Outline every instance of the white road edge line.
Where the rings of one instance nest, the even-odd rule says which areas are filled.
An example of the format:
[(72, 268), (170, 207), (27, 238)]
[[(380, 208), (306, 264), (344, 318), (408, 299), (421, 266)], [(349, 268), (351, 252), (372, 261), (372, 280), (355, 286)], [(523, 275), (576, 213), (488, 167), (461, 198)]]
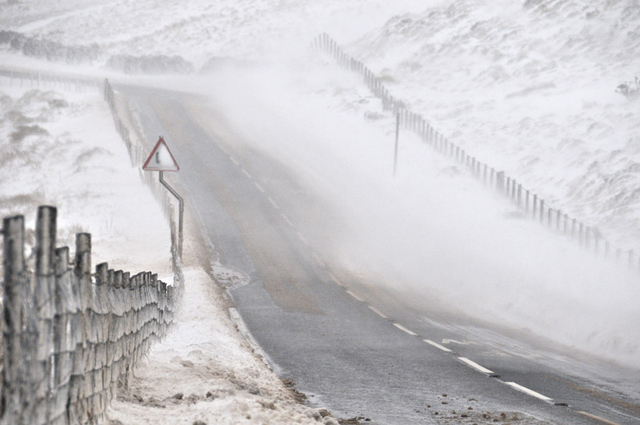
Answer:
[(241, 164), (232, 156), (230, 156), (230, 158), (232, 161), (233, 162), (238, 166)]
[(451, 350), (433, 341), (426, 339), (423, 341), (445, 352), (452, 352)]
[(368, 306), (368, 308), (375, 312), (377, 314), (384, 319), (388, 319), (389, 317), (379, 310), (372, 306)]
[(552, 399), (539, 393), (522, 386), (514, 382), (506, 382), (504, 383), (508, 385), (515, 389), (534, 397), (547, 402), (552, 401)]
[(579, 414), (601, 422), (610, 425), (619, 425), (618, 423), (611, 421), (583, 411), (577, 411), (575, 412)]
[(254, 183), (254, 184), (259, 191), (263, 193), (265, 193), (265, 191), (259, 183), (255, 182)]
[(346, 292), (350, 295), (355, 299), (360, 302), (364, 302), (364, 300), (357, 295), (352, 292), (348, 290)]
[(281, 213), (281, 215), (284, 220), (289, 226), (294, 227), (293, 223), (291, 221), (284, 213)]
[(269, 202), (270, 202), (275, 209), (279, 210), (279, 207), (275, 201), (270, 197), (268, 197)]
[(248, 171), (243, 168), (241, 169), (244, 174), (249, 178), (250, 178), (251, 180), (252, 176)]
[(478, 364), (467, 358), (463, 357), (458, 357), (458, 359), (475, 369), (483, 373), (488, 374), (493, 374), (494, 372)]
[(417, 336), (417, 334), (406, 328), (400, 324), (398, 323), (394, 323), (393, 325), (404, 332), (412, 336)]

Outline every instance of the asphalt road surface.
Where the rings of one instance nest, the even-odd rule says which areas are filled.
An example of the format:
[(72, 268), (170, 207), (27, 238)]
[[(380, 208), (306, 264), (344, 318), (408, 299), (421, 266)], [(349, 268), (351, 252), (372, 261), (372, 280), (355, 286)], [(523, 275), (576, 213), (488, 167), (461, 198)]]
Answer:
[(385, 424), (481, 423), (640, 424), (640, 373), (591, 359), (576, 359), (574, 355), (535, 339), (419, 305), (413, 305), (336, 265), (324, 251), (327, 234), (340, 229), (340, 222), (317, 196), (299, 184), (286, 165), (249, 147), (226, 120), (223, 112), (192, 96), (131, 87), (116, 87), (127, 95), (149, 141), (149, 150), (159, 135), (165, 136), (182, 170), (176, 175), (164, 175), (186, 195), (188, 209), (201, 221), (203, 236), (215, 249), (209, 255), (247, 278), (227, 289), (247, 327), (280, 377), (293, 380), (297, 389), (307, 395), (309, 405), (327, 407), (338, 418), (360, 417), (362, 423)]

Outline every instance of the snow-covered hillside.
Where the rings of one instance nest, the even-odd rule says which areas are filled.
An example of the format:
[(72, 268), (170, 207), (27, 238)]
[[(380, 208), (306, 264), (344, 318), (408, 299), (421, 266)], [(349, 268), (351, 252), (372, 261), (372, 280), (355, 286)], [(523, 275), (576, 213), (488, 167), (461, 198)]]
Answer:
[(640, 4), (636, 1), (582, 1), (542, 0), (525, 2), (461, 0), (448, 2), (420, 13), (410, 13), (393, 17), (382, 27), (366, 34), (351, 46), (350, 51), (387, 79), (387, 88), (409, 103), (410, 108), (431, 120), (434, 126), (473, 155), (516, 178), (553, 205), (597, 228), (625, 249), (640, 250), (640, 173), (640, 105), (615, 92), (617, 85), (640, 75)]
[[(480, 160), (507, 172), (551, 204), (601, 231), (615, 245), (640, 252), (640, 104), (615, 92), (617, 85), (640, 75), (640, 5), (637, 0), (554, 0), (520, 1), (440, 0), (436, 1), (336, 0), (301, 2), (292, 0), (94, 1), (67, 0), (53, 3), (25, 0), (0, 3), (0, 26), (31, 38), (73, 46), (94, 46), (99, 54), (84, 64), (106, 71), (112, 56), (178, 55), (196, 70), (213, 69), (211, 77), (193, 77), (199, 93), (207, 86), (211, 95), (262, 148), (298, 161), (300, 176), (321, 191), (331, 191), (364, 241), (352, 242), (336, 237), (337, 251), (363, 269), (371, 264), (393, 267), (402, 273), (404, 289), (418, 301), (435, 294), (470, 313), (531, 332), (637, 367), (639, 355), (636, 276), (597, 268), (586, 255), (574, 254), (562, 239), (517, 220), (505, 220), (509, 207), (495, 202), (455, 167), (435, 161), (412, 138), (403, 139), (401, 174), (407, 186), (383, 181), (385, 144), (393, 138), (393, 123), (358, 78), (309, 53), (308, 46), (318, 33), (327, 32), (381, 76), (394, 96), (428, 119), (435, 128)], [(476, 218), (443, 210), (447, 206), (464, 206), (470, 201), (492, 227), (478, 230)], [(2, 43), (4, 63), (23, 61), (18, 51)], [(276, 129), (265, 124), (264, 105), (269, 105), (269, 118), (288, 118)], [(453, 194), (429, 184), (435, 180), (451, 183)], [(489, 249), (470, 236), (489, 238), (496, 246)], [(452, 216), (464, 221), (462, 230), (454, 225)], [(174, 81), (177, 88), (189, 87), (184, 79)], [(462, 267), (454, 259), (471, 260)], [(427, 240), (442, 242), (434, 248)]]

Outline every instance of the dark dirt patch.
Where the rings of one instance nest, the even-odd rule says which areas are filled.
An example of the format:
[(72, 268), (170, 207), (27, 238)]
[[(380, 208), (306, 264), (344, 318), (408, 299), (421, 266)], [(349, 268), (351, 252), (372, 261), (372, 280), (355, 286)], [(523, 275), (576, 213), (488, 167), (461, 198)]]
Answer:
[(295, 400), (299, 403), (303, 403), (307, 400), (307, 396), (303, 393), (295, 389), (295, 383), (293, 380), (289, 379), (282, 379), (283, 384), (290, 390)]

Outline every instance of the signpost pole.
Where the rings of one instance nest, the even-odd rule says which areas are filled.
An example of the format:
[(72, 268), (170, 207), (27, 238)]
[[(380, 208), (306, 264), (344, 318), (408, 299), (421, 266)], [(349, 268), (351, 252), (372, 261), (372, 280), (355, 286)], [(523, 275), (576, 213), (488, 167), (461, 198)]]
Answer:
[[(183, 238), (183, 227), (184, 205), (184, 200), (168, 183), (164, 181), (163, 174), (164, 171), (179, 171), (179, 167), (162, 136), (161, 135), (154, 148), (142, 167), (143, 171), (159, 171), (159, 181), (179, 202), (179, 216), (177, 249), (179, 258), (182, 258)], [(175, 247), (173, 245), (175, 242), (172, 234), (172, 251)]]
[(181, 259), (182, 257), (183, 235), (183, 225), (184, 205), (184, 201), (182, 197), (163, 179), (163, 171), (159, 171), (159, 180), (162, 185), (167, 188), (168, 191), (178, 199), (179, 203), (179, 214), (178, 237), (178, 253)]

